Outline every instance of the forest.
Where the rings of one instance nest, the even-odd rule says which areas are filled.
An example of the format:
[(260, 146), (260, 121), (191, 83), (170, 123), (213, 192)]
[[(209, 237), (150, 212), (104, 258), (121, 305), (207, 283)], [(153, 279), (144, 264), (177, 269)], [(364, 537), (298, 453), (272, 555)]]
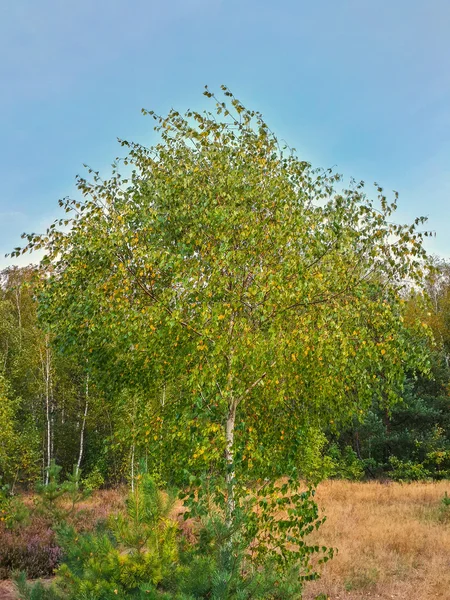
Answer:
[[(25, 234), (23, 247), (14, 248), (10, 258), (40, 250), (44, 256), (37, 265), (7, 268), (1, 274), (0, 301), (0, 578), (15, 577), (19, 598), (78, 599), (140, 598), (191, 599), (302, 598), (307, 581), (318, 581), (321, 569), (339, 550), (320, 542), (325, 519), (316, 500), (316, 486), (344, 480), (370, 485), (450, 480), (450, 262), (425, 253), (426, 221), (419, 216), (411, 225), (396, 223), (397, 196), (352, 180), (348, 185), (332, 170), (315, 169), (277, 139), (258, 112), (247, 109), (224, 86), (220, 98), (205, 88), (212, 112), (170, 112), (164, 118), (147, 110), (144, 117), (153, 119), (159, 140), (152, 148), (120, 140), (126, 156), (115, 159), (109, 179), (87, 166), (87, 177), (77, 177), (78, 198), (60, 200), (61, 216), (42, 234)], [(437, 517), (444, 527), (450, 520), (450, 500), (444, 495)], [(109, 506), (107, 515), (88, 507), (96, 497)], [(52, 585), (29, 584), (25, 579), (47, 578), (57, 573)]]

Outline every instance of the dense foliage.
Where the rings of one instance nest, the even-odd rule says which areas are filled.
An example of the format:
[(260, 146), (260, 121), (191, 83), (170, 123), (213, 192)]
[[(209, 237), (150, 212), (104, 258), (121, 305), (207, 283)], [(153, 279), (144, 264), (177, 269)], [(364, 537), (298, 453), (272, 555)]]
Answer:
[(352, 427), (334, 437), (340, 448), (349, 447), (368, 477), (387, 476), (403, 481), (450, 478), (450, 339), (450, 269), (448, 264), (442, 261), (436, 261), (433, 270), (426, 280), (426, 296), (411, 292), (407, 299), (406, 319), (410, 323), (418, 319), (434, 333), (427, 347), (431, 370), (426, 377), (416, 373), (408, 373), (400, 402), (388, 408), (375, 401), (363, 419), (354, 421)]

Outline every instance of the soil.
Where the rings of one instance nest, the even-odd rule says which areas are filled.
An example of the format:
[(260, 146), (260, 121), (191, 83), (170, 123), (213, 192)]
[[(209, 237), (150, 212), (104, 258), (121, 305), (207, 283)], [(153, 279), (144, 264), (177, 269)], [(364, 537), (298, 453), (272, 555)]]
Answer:
[(16, 600), (16, 596), (13, 583), (9, 581), (0, 581), (0, 600)]

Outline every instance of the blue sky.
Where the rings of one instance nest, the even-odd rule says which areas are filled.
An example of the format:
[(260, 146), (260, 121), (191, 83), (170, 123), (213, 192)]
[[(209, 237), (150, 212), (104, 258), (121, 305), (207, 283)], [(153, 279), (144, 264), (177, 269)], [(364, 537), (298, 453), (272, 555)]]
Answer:
[(142, 106), (163, 113), (173, 106), (179, 110), (204, 107), (203, 88), (206, 83), (214, 91), (223, 82), (248, 106), (262, 111), (272, 129), (297, 149), (300, 156), (318, 166), (334, 166), (343, 174), (400, 191), (398, 221), (408, 221), (421, 214), (429, 217), (428, 227), (437, 233), (426, 245), (430, 251), (450, 258), (450, 2), (446, 0), (210, 0), (76, 0), (3, 0), (0, 4), (0, 267), (12, 262), (2, 256), (19, 243), (21, 232), (41, 231), (59, 214), (57, 198), (75, 194), (74, 178), (85, 163), (104, 171), (120, 151), (116, 137), (152, 143), (152, 121), (140, 115)]

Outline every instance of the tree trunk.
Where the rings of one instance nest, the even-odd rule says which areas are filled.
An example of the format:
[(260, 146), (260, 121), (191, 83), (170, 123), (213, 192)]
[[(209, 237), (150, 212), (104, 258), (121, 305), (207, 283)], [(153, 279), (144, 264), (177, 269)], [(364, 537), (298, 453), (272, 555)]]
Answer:
[(79, 471), (81, 464), (83, 455), (84, 447), (84, 437), (89, 401), (89, 374), (86, 374), (85, 395), (85, 405), (80, 435), (80, 439), (79, 454), (77, 462), (77, 471)]
[(227, 521), (230, 526), (232, 521), (232, 516), (235, 510), (235, 503), (234, 490), (235, 480), (234, 457), (234, 437), (237, 403), (236, 399), (232, 399), (229, 405), (226, 424), (226, 442), (225, 455), (227, 472), (226, 470), (227, 500)]
[(48, 341), (48, 336), (45, 337), (45, 358), (41, 355), (42, 372), (45, 388), (45, 403), (46, 425), (46, 461), (44, 462), (45, 468), (44, 482), (46, 486), (49, 481), (49, 477), (48, 470), (50, 466), (52, 457), (52, 420), (51, 393), (50, 370), (50, 351)]
[(50, 419), (51, 421), (50, 434), (51, 445), (50, 454), (52, 460), (54, 456), (55, 428), (55, 406), (53, 385), (52, 372), (51, 360), (52, 358), (51, 354), (51, 350), (47, 337), (48, 366), (49, 387), (50, 397)]
[(19, 349), (21, 352), (22, 348), (22, 340), (23, 336), (22, 327), (22, 318), (20, 302), (19, 291), (19, 286), (17, 286), (15, 290), (16, 308), (17, 308), (18, 318), (19, 341)]
[(133, 440), (131, 455), (131, 489), (134, 494), (135, 486), (134, 464), (135, 458), (135, 444)]

